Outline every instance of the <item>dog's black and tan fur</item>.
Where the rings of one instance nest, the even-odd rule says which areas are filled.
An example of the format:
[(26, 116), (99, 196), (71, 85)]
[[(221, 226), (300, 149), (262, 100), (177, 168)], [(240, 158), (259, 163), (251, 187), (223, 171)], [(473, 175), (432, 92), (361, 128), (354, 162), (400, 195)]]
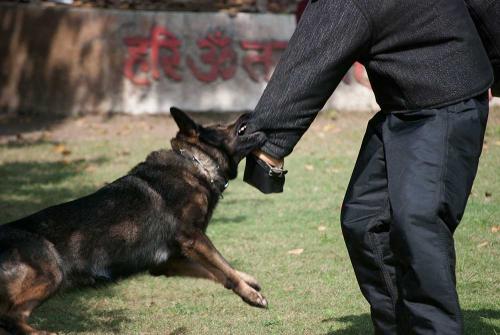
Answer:
[(172, 109), (171, 114), (181, 130), (171, 142), (172, 150), (155, 151), (123, 177), (85, 197), (48, 208), (22, 219), (0, 226), (0, 334), (47, 334), (31, 327), (27, 321), (33, 309), (61, 289), (99, 285), (147, 271), (154, 275), (188, 276), (212, 279), (231, 289), (250, 305), (266, 308), (267, 302), (259, 292), (259, 286), (253, 277), (233, 269), (212, 244), (205, 232), (213, 211), (229, 179), (236, 178), (238, 162), (252, 150), (261, 145), (265, 139), (264, 133), (244, 134), (246, 115), (229, 126), (200, 126), (179, 109)]

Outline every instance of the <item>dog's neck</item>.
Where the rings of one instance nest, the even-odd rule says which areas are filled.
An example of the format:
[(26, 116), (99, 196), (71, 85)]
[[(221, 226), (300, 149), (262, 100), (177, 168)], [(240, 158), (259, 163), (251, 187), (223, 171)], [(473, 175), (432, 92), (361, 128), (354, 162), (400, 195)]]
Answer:
[(226, 178), (217, 161), (207, 153), (193, 145), (192, 145), (178, 141), (173, 141), (172, 144), (173, 151), (181, 156), (195, 165), (198, 170), (210, 183), (210, 184), (219, 194), (222, 198), (222, 192), (228, 187), (228, 179)]

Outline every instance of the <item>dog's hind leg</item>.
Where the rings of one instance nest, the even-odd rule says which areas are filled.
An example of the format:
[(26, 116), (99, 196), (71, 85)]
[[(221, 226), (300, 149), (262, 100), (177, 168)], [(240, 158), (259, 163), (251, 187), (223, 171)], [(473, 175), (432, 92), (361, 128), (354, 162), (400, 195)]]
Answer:
[(39, 247), (36, 255), (32, 254), (33, 249), (24, 250), (20, 248), (11, 249), (7, 255), (3, 255), (0, 265), (0, 299), (4, 302), (0, 311), (0, 328), (5, 332), (15, 334), (44, 335), (51, 334), (47, 332), (36, 330), (27, 323), (29, 317), (34, 308), (40, 304), (55, 292), (58, 288), (62, 280), (62, 274), (57, 257), (54, 250), (49, 246), (42, 242), (43, 246), (41, 251)]
[(230, 265), (218, 251), (207, 236), (200, 230), (194, 229), (188, 231), (184, 231), (179, 234), (177, 238), (182, 250), (183, 254), (190, 259), (197, 262), (218, 277), (220, 281), (224, 283), (227, 288), (230, 288), (246, 302), (252, 306), (264, 308), (267, 307), (267, 300), (257, 290), (253, 288), (242, 278), (241, 274), (230, 266)]

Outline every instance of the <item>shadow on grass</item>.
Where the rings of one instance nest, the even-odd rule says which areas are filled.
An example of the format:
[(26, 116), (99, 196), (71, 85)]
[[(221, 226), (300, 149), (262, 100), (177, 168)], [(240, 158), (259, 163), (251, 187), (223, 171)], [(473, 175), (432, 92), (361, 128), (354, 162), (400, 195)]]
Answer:
[(347, 326), (344, 329), (331, 331), (324, 335), (355, 335), (368, 334), (373, 333), (373, 327), (372, 329), (371, 319), (369, 314), (362, 314), (360, 315), (353, 315), (345, 316), (337, 318), (333, 317), (322, 320), (322, 322), (331, 322), (340, 323)]
[(98, 332), (103, 333), (120, 333), (122, 329), (122, 324), (130, 323), (129, 311), (125, 309), (110, 308), (106, 308), (106, 302), (116, 296), (114, 290), (110, 287), (99, 289), (90, 289), (78, 290), (62, 294), (53, 298), (36, 310), (31, 320), (32, 324), (38, 329), (56, 332), (70, 333), (79, 332), (94, 333)]
[(249, 207), (255, 206), (259, 206), (263, 204), (273, 204), (274, 200), (273, 199), (255, 198), (234, 198), (232, 199), (224, 199), (223, 202), (224, 205), (231, 205), (236, 204), (243, 203)]
[(239, 223), (243, 222), (247, 219), (246, 215), (239, 214), (231, 216), (229, 215), (225, 215), (224, 209), (227, 205), (227, 207), (241, 205), (242, 203), (251, 208), (256, 208), (263, 205), (265, 203), (272, 204), (274, 200), (268, 200), (264, 199), (252, 198), (247, 199), (245, 198), (235, 198), (231, 199), (224, 199), (221, 203), (218, 208), (217, 214), (211, 220), (211, 224), (224, 224)]
[(0, 165), (0, 211), (3, 215), (0, 218), (0, 223), (4, 223), (27, 215), (37, 210), (66, 201), (68, 201), (89, 193), (97, 189), (94, 185), (77, 184), (73, 185), (61, 185), (71, 178), (81, 173), (89, 165), (97, 166), (102, 164), (107, 160), (102, 158), (91, 160), (81, 160), (49, 162), (39, 162), (35, 161), (27, 162), (10, 162)]
[(247, 216), (241, 215), (237, 215), (232, 217), (222, 216), (215, 217), (211, 220), (211, 224), (216, 224), (235, 223), (239, 223), (245, 221), (246, 217)]
[(176, 329), (169, 333), (168, 335), (183, 335), (188, 334), (188, 329), (185, 327), (180, 327)]
[(54, 141), (47, 140), (42, 138), (34, 139), (23, 139), (25, 138), (20, 139), (16, 138), (17, 139), (10, 140), (0, 144), (0, 149), (20, 149), (28, 147), (32, 147), (36, 145), (55, 145), (59, 144), (58, 142)]
[(51, 115), (45, 116), (37, 116), (15, 115), (0, 115), (0, 137), (19, 136), (23, 136), (27, 133), (38, 131), (50, 130), (51, 128), (60, 124), (66, 120), (64, 117)]
[[(477, 310), (463, 310), (465, 329), (465, 334), (485, 335), (494, 334), (498, 334), (500, 331), (500, 327), (491, 324), (488, 320), (495, 321), (500, 320), (500, 310), (484, 309)], [(366, 313), (359, 315), (352, 315), (336, 318), (330, 318), (322, 320), (322, 322), (335, 322), (347, 325), (344, 329), (331, 331), (324, 335), (359, 335), (372, 334), (373, 330), (370, 315)]]

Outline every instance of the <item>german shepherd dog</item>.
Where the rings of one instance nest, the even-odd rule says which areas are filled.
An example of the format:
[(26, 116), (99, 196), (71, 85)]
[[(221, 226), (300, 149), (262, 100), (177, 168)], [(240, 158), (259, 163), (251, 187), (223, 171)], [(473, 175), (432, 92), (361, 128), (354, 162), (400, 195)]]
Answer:
[(148, 271), (153, 275), (184, 276), (211, 279), (232, 290), (250, 305), (265, 308), (267, 303), (256, 280), (251, 276), (233, 269), (213, 245), (205, 232), (215, 207), (229, 180), (236, 178), (238, 162), (254, 149), (261, 146), (266, 138), (263, 132), (245, 133), (248, 114), (240, 117), (235, 123), (225, 126), (200, 126), (179, 109), (172, 108), (171, 113), (180, 130), (171, 141), (172, 150), (155, 151), (123, 177), (84, 197), (48, 208), (26, 217), (0, 226), (0, 334), (50, 334), (34, 329), (27, 322), (32, 310), (61, 289), (97, 286)]

